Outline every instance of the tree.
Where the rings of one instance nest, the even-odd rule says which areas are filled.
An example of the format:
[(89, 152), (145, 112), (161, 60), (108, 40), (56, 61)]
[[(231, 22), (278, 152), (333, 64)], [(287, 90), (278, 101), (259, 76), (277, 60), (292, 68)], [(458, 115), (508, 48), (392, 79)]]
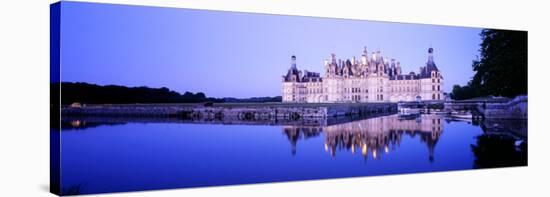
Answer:
[(485, 96), (489, 95), (513, 97), (522, 94), (527, 94), (527, 32), (523, 31), (497, 30), (489, 29), (484, 29), (480, 34), (482, 38), (482, 42), (480, 45), (480, 59), (473, 62), (472, 66), (474, 71), (476, 72), (471, 82), (471, 86), (481, 94), (480, 96)]
[(455, 85), (451, 94), (451, 98), (459, 100), (492, 95), (495, 96), (501, 96), (512, 97), (523, 94), (527, 94), (527, 32), (521, 31), (500, 30), (488, 29), (484, 29), (480, 34), (482, 41), (480, 45), (480, 58), (473, 61), (472, 66), (475, 74), (466, 86)]
[(458, 85), (454, 85), (452, 90), (451, 97), (453, 99), (458, 100), (462, 100), (476, 97), (480, 94), (471, 86), (473, 85), (469, 84), (465, 86), (460, 87), (462, 86)]

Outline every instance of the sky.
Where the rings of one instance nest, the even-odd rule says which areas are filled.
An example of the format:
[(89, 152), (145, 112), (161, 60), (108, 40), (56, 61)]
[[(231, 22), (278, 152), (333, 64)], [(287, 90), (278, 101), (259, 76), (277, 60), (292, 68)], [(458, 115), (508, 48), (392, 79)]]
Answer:
[(111, 84), (129, 86), (166, 87), (179, 92), (203, 92), (209, 97), (235, 97), (240, 98), (281, 95), (282, 77), (290, 67), (290, 56), (297, 55), (297, 68), (323, 73), (323, 63), (333, 52), (340, 59), (360, 58), (365, 45), (369, 53), (380, 49), (382, 55), (400, 61), (404, 74), (413, 71), (418, 73), (420, 66), (425, 66), (429, 46), (434, 48), (434, 61), (444, 77), (444, 92), (450, 92), (454, 84), (465, 85), (474, 74), (471, 63), (479, 55), (480, 33), (482, 29), (478, 28), (427, 25), (311, 17), (275, 15), (154, 7), (72, 2), (61, 2), (61, 80), (67, 82), (85, 82), (103, 85)]

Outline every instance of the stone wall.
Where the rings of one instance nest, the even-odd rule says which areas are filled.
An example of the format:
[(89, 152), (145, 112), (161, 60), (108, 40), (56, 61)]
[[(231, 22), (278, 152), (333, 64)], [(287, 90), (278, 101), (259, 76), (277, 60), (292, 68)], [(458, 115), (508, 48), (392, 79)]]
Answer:
[(513, 99), (489, 99), (477, 100), (455, 101), (445, 103), (445, 109), (448, 113), (455, 111), (469, 111), (469, 112), (481, 115), (485, 118), (496, 119), (528, 119), (528, 100), (526, 95), (521, 95), (523, 96), (518, 96)]
[(513, 119), (527, 119), (528, 115), (527, 110), (528, 103), (527, 102), (527, 96), (519, 96), (506, 103), (488, 103), (484, 106), (481, 106), (481, 110), (484, 114), (486, 118), (490, 118)]
[(255, 120), (286, 119), (290, 120), (309, 119), (314, 119), (332, 117), (397, 112), (397, 105), (394, 103), (365, 103), (363, 104), (248, 104), (223, 104), (211, 106), (205, 106), (197, 104), (193, 105), (189, 104), (137, 104), (115, 105), (94, 105), (78, 107), (74, 107), (66, 106), (62, 108), (62, 115), (67, 116), (123, 116), (146, 117), (177, 117), (187, 119), (224, 119)]

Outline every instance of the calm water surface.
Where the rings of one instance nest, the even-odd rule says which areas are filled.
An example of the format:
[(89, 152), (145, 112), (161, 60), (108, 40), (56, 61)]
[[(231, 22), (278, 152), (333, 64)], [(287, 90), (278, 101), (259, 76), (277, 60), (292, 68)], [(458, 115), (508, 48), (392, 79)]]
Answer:
[(327, 126), (309, 126), (235, 125), (179, 123), (144, 123), (98, 124), (86, 127), (79, 127), (86, 122), (71, 122), (76, 128), (67, 128), (61, 134), (61, 168), (62, 191), (77, 194), (190, 187), (314, 179), (441, 171), (508, 166), (526, 165), (526, 123), (503, 122), (475, 123), (449, 120), (439, 115), (425, 115), (414, 117), (401, 117), (397, 115), (392, 115)]

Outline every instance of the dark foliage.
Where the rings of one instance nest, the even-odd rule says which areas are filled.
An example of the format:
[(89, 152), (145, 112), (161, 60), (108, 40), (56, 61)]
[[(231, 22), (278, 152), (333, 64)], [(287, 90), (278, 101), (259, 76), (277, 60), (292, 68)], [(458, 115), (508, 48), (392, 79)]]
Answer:
[(470, 85), (462, 86), (462, 87), (458, 85), (454, 85), (452, 90), (451, 97), (452, 99), (459, 100), (469, 99), (471, 98), (478, 97), (478, 94), (476, 90)]
[(480, 59), (472, 61), (472, 69), (476, 72), (472, 79), (467, 85), (462, 87), (455, 85), (452, 92), (451, 97), (458, 100), (491, 95), (498, 96), (514, 97), (518, 95), (527, 94), (527, 32), (523, 31), (497, 30), (489, 29), (484, 29), (480, 34), (482, 41), (480, 45)]
[[(196, 93), (186, 92), (183, 94), (173, 91), (165, 87), (160, 88), (140, 87), (129, 87), (114, 85), (110, 85), (102, 86), (94, 84), (83, 83), (61, 82), (61, 100), (62, 104), (71, 104), (76, 102), (86, 104), (115, 104), (138, 103), (192, 103), (211, 102), (215, 103), (226, 102), (280, 102), (282, 97), (263, 97), (246, 99), (224, 98), (210, 98), (201, 92)], [(52, 95), (59, 94), (59, 84), (53, 83), (50, 91)]]

